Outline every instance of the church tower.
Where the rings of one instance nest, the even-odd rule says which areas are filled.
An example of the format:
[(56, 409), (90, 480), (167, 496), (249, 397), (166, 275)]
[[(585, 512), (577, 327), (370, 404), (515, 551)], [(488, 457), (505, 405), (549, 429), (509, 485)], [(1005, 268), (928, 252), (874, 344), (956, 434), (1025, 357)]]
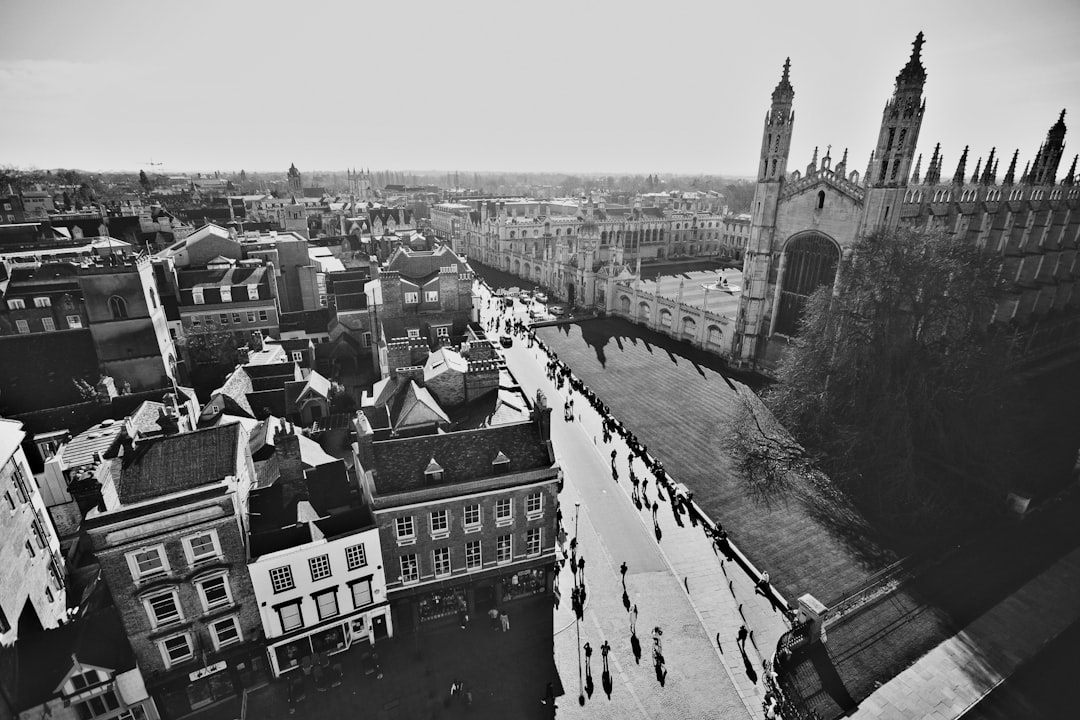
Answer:
[(752, 209), (752, 220), (744, 267), (744, 286), (736, 323), (734, 355), (742, 365), (752, 365), (768, 327), (767, 306), (769, 279), (772, 272), (775, 232), (780, 193), (784, 184), (794, 120), (793, 103), (794, 91), (790, 81), (790, 57), (784, 63), (781, 79), (772, 94), (771, 106), (764, 123), (757, 184)]
[(289, 189), (290, 192), (297, 195), (302, 195), (303, 189), (301, 179), (301, 174), (294, 164), (291, 165), (287, 173), (287, 177)]
[(784, 177), (789, 154), (794, 114), (792, 108), (794, 92), (789, 80), (790, 64), (790, 57), (785, 62), (781, 79), (772, 94), (772, 105), (765, 119), (760, 157), (758, 182), (777, 182)]
[(1028, 179), (1029, 183), (1033, 185), (1053, 185), (1056, 181), (1056, 174), (1063, 154), (1066, 129), (1064, 121), (1065, 110), (1062, 110), (1058, 120), (1049, 130), (1046, 141), (1041, 146), (1032, 165)]
[(909, 61), (897, 76), (893, 96), (886, 104), (868, 176), (865, 180), (868, 189), (864, 231), (895, 225), (899, 214), (899, 205), (903, 198), (903, 190), (908, 183), (925, 109), (923, 95), (926, 73), (921, 61), (921, 49), (924, 43), (924, 35), (920, 31), (915, 39)]

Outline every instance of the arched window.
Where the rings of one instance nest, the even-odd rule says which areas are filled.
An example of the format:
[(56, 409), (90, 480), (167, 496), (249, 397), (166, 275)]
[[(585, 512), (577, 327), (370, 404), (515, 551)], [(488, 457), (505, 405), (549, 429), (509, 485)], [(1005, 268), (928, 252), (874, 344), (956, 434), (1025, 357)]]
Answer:
[(109, 308), (113, 319), (120, 319), (128, 317), (127, 309), (125, 300), (118, 296), (111, 296), (108, 301)]
[(567, 228), (566, 233), (567, 236), (572, 235), (572, 228)]
[(817, 197), (817, 209), (823, 209), (825, 200), (825, 191), (819, 191)]
[(515, 237), (515, 231), (510, 231), (509, 236), (510, 239), (514, 239)]

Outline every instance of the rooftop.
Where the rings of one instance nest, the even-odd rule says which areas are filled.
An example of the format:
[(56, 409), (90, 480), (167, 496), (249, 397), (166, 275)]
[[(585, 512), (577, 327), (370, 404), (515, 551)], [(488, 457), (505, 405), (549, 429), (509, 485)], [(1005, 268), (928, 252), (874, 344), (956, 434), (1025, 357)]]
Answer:
[[(433, 483), (423, 474), (433, 458), (443, 470), (442, 478), (437, 484), (443, 485), (551, 467), (555, 464), (549, 452), (549, 443), (542, 438), (538, 423), (530, 421), (473, 430), (386, 440), (374, 443), (374, 482), (379, 494), (407, 492), (422, 489)], [(509, 460), (508, 466), (497, 468), (492, 464), (500, 452)]]
[(238, 447), (242, 430), (240, 425), (234, 423), (175, 435), (150, 439), (139, 442), (131, 452), (123, 454), (123, 469), (117, 483), (120, 503), (129, 504), (218, 482), (237, 473)]

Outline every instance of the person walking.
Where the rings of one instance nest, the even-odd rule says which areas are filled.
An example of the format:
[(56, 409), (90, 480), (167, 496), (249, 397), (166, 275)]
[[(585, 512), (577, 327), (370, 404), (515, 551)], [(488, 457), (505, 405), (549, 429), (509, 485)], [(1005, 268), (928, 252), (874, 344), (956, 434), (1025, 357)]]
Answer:
[(510, 628), (510, 623), (508, 615), (506, 611), (502, 610), (500, 613), (500, 621), (501, 627), (503, 632), (507, 632)]
[(587, 675), (591, 674), (591, 657), (593, 650), (589, 642), (586, 642), (583, 647), (585, 655), (585, 670)]
[(610, 649), (610, 646), (606, 638), (603, 644), (602, 643), (601, 649), (603, 664), (603, 671), (606, 675), (609, 671), (609, 662), (608, 657)]
[(652, 505), (652, 517), (654, 524), (657, 524), (658, 502), (654, 502)]
[(738, 632), (737, 640), (740, 647), (743, 648), (748, 637), (749, 633), (747, 628), (745, 624), (742, 624)]
[(621, 565), (620, 569), (622, 580), (623, 587), (625, 588), (626, 582), (626, 577), (628, 570), (627, 562), (623, 561)]
[(632, 609), (630, 612), (630, 630), (632, 635), (636, 635), (636, 624), (638, 616), (638, 608), (636, 604), (634, 604)]
[(652, 632), (652, 636), (654, 641), (654, 649), (662, 654), (662, 644), (661, 639), (663, 632), (659, 626), (655, 626)]

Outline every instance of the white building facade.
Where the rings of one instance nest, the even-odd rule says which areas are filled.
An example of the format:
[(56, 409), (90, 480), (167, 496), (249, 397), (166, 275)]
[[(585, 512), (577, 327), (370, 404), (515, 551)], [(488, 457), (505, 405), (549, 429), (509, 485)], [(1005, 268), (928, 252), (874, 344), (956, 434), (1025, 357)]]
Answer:
[[(343, 652), (357, 643), (372, 645), (378, 640), (394, 635), (387, 598), (378, 528), (371, 526), (366, 529), (332, 538), (323, 537), (308, 543), (268, 553), (254, 559), (248, 567), (260, 611), (271, 669), (275, 677), (306, 664), (305, 658)], [(322, 535), (312, 522), (312, 536)]]

